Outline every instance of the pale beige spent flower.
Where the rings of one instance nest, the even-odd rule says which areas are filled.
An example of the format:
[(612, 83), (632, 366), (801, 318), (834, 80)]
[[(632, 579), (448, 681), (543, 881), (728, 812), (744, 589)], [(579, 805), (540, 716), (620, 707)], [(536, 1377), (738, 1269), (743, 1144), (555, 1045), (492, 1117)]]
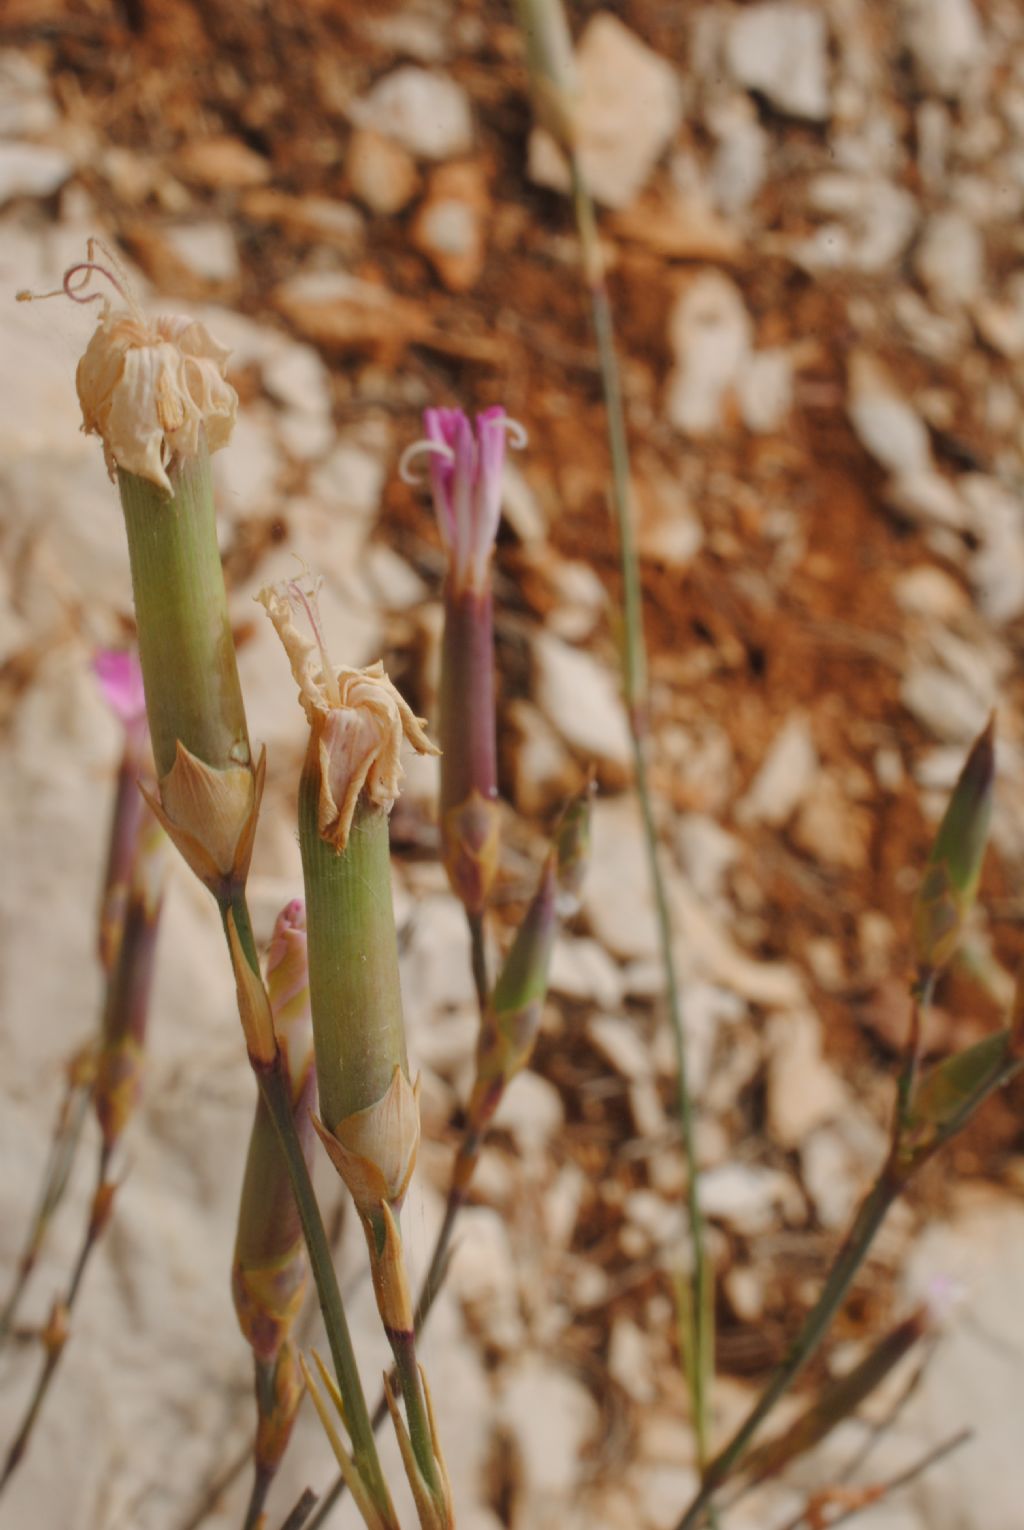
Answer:
[[(293, 583), (265, 587), (257, 597), (267, 611), (285, 647), (302, 704), (318, 743), (320, 771), (318, 825), (320, 836), (340, 851), (345, 849), (357, 801), (363, 791), (371, 805), (389, 812), (398, 795), (403, 774), (400, 756), (402, 742), (406, 739), (417, 752), (430, 755), (438, 752), (426, 734), (424, 719), (417, 718), (386, 674), (381, 661), (362, 669), (333, 666), (322, 638), (315, 596)], [(294, 622), (294, 604), (304, 606), (314, 634), (308, 638)]]
[(225, 374), (229, 351), (213, 339), (201, 322), (177, 315), (147, 319), (139, 312), (107, 307), (77, 368), (76, 381), (85, 432), (99, 434), (111, 478), (118, 468), (154, 483), (170, 496), (172, 487), (168, 472), (177, 460), (194, 457), (199, 451), (200, 431), (204, 431), (210, 452), (227, 444), (236, 419), (238, 398)]

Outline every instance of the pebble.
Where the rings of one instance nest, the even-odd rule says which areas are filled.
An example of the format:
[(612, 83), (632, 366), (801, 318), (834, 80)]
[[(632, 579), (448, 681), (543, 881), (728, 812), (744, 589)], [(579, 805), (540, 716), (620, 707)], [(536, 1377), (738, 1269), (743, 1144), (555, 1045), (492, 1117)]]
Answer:
[(850, 792), (834, 771), (823, 771), (818, 776), (800, 807), (792, 832), (793, 843), (822, 865), (834, 870), (852, 872), (863, 871), (868, 864), (871, 852), (873, 817), (869, 807), (851, 800)]
[(516, 740), (512, 760), (512, 780), (514, 801), (518, 810), (529, 816), (545, 813), (563, 802), (581, 783), (581, 773), (558, 732), (533, 703), (514, 697), (506, 708), (506, 719)]
[(452, 1291), (466, 1309), (470, 1323), (481, 1331), (489, 1344), (502, 1351), (513, 1353), (522, 1342), (524, 1333), (516, 1280), (516, 1261), (505, 1220), (490, 1208), (470, 1206), (463, 1209), (460, 1218), (460, 1235), (455, 1241), (448, 1280)]
[(350, 106), (350, 118), (358, 128), (372, 130), (394, 140), (415, 157), (433, 161), (442, 161), (470, 151), (473, 143), (473, 119), (469, 99), (463, 88), (448, 76), (414, 65), (404, 65), (378, 80), (368, 93)]
[(58, 190), (73, 173), (74, 167), (71, 160), (62, 150), (42, 144), (5, 141), (0, 143), (0, 206), (18, 197), (48, 197)]
[(592, 762), (611, 783), (623, 784), (630, 772), (631, 748), (627, 719), (615, 674), (588, 651), (570, 646), (543, 630), (536, 635), (533, 645), (535, 698), (541, 711), (586, 765)]
[(951, 209), (933, 215), (926, 223), (915, 256), (915, 266), (918, 276), (928, 289), (934, 301), (943, 306), (965, 305), (974, 302), (982, 293), (985, 276), (985, 250), (983, 238), (977, 226), (961, 212)]
[(493, 1119), (494, 1128), (511, 1132), (523, 1157), (536, 1160), (545, 1153), (551, 1140), (563, 1127), (565, 1118), (564, 1106), (558, 1089), (547, 1079), (528, 1069), (518, 1074), (503, 1096)]
[[(599, 203), (618, 210), (627, 207), (641, 191), (658, 159), (675, 137), (681, 123), (682, 105), (679, 77), (670, 62), (648, 47), (610, 12), (600, 12), (589, 21), (579, 41), (576, 58), (579, 95), (576, 110), (580, 162), (592, 194)], [(545, 130), (535, 128), (529, 142), (528, 172), (535, 182), (564, 192), (570, 189), (569, 171), (561, 153)]]
[(942, 569), (930, 564), (921, 564), (907, 570), (894, 581), (893, 593), (899, 607), (908, 614), (948, 624), (964, 616), (969, 608), (967, 598), (961, 585)]
[(886, 272), (904, 254), (916, 230), (919, 214), (917, 201), (911, 193), (882, 175), (829, 173), (816, 176), (808, 189), (808, 203), (813, 210), (843, 220), (822, 225), (809, 237), (795, 240), (790, 247), (791, 257), (812, 272), (851, 269), (866, 273)]
[(928, 472), (932, 465), (930, 440), (927, 428), (915, 410), (905, 399), (883, 365), (865, 351), (853, 351), (848, 364), (848, 414), (858, 438), (872, 457), (892, 474), (905, 475)]
[(654, 1401), (656, 1394), (650, 1338), (637, 1324), (627, 1317), (620, 1316), (613, 1323), (609, 1342), (608, 1374), (634, 1402), (643, 1405)]
[[(900, 692), (902, 704), (939, 740), (952, 743), (968, 743), (978, 736), (995, 702), (996, 682), (987, 659), (975, 649), (945, 634), (945, 638), (958, 644), (955, 650), (947, 648), (948, 663), (934, 663), (921, 658), (913, 660), (909, 666)], [(933, 639), (939, 639), (940, 630), (933, 633)]]
[(748, 363), (752, 344), (753, 326), (740, 291), (734, 282), (718, 271), (704, 271), (685, 286), (673, 306), (668, 319), (669, 344), (676, 363), (668, 381), (665, 408), (669, 422), (688, 435), (701, 436), (716, 432), (724, 423), (724, 410)]
[(192, 276), (204, 283), (225, 284), (236, 281), (240, 273), (239, 257), (235, 239), (229, 224), (220, 220), (211, 220), (184, 225), (169, 226), (163, 230), (163, 237), (173, 257), (183, 265)]
[[(599, 1414), (589, 1390), (568, 1371), (541, 1355), (526, 1353), (500, 1378), (499, 1406), (501, 1419), (516, 1448), (523, 1476), (524, 1495), (528, 1503), (543, 1500), (565, 1501), (573, 1494), (581, 1477), (584, 1451), (598, 1430)], [(525, 1504), (516, 1522), (526, 1526), (537, 1522)]]
[(476, 162), (461, 162), (440, 167), (430, 175), (426, 194), (413, 221), (410, 235), (413, 246), (427, 257), (448, 290), (457, 293), (466, 292), (476, 285), (483, 270), (486, 252), (485, 230), (491, 205), (481, 167)]
[(1001, 625), (1013, 620), (1024, 612), (1024, 531), (1020, 494), (991, 476), (971, 473), (961, 478), (957, 484), (970, 511), (972, 531), (977, 539), (977, 547), (968, 560), (968, 574), (982, 612), (994, 624)]
[[(621, 1003), (623, 992), (622, 978), (618, 968), (601, 944), (589, 938), (572, 938), (564, 935), (556, 942), (552, 957), (549, 980), (550, 992), (576, 1000), (591, 1000), (602, 1010), (611, 1010)], [(622, 1022), (612, 1021), (617, 1028)]]
[(638, 812), (634, 803), (626, 799), (599, 799), (593, 807), (591, 856), (583, 886), (584, 909), (594, 935), (613, 955), (625, 960), (655, 958), (659, 949), (651, 896), (649, 874)]
[(909, 1299), (916, 1302), (933, 1292), (937, 1277), (943, 1277), (963, 1294), (944, 1326), (943, 1337), (901, 1422), (901, 1429), (914, 1432), (914, 1454), (972, 1420), (983, 1421), (969, 1449), (923, 1475), (916, 1494), (921, 1524), (932, 1530), (953, 1530), (973, 1522), (992, 1530), (1013, 1530), (1020, 1518), (1019, 1488), (1013, 1468), (1019, 1452), (1019, 1378), (1016, 1360), (1024, 1347), (1024, 1309), (1019, 1299), (1024, 1272), (1024, 1211), (992, 1188), (964, 1186), (957, 1192), (951, 1219), (927, 1227), (914, 1248), (906, 1278)]
[(728, 873), (742, 853), (741, 842), (709, 815), (690, 813), (682, 816), (678, 824), (676, 840), (680, 861), (687, 878), (697, 895), (710, 904), (722, 898)]
[(830, 110), (828, 75), (828, 31), (825, 13), (811, 6), (788, 0), (764, 0), (735, 14), (727, 32), (726, 60), (733, 77), (747, 89), (762, 95), (781, 113), (812, 121), (827, 121)]
[(352, 195), (374, 214), (392, 216), (407, 206), (417, 191), (419, 179), (414, 158), (401, 144), (381, 133), (368, 129), (357, 129), (352, 133), (346, 156), (346, 171)]
[(772, 1138), (787, 1150), (796, 1147), (817, 1127), (842, 1114), (849, 1104), (846, 1086), (822, 1055), (822, 1024), (812, 1011), (798, 1010), (772, 1015), (766, 1028), (768, 1125)]
[(790, 716), (774, 739), (750, 787), (738, 805), (736, 811), (737, 822), (743, 824), (760, 822), (776, 828), (783, 827), (810, 790), (818, 771), (818, 759), (809, 717), (802, 711)]
[(738, 95), (711, 108), (706, 115), (707, 126), (716, 141), (710, 164), (710, 185), (715, 204), (726, 217), (734, 218), (746, 212), (757, 196), (765, 181), (768, 165), (769, 136), (759, 123), (755, 106), (747, 97)]
[(971, 76), (985, 56), (985, 41), (977, 11), (972, 0), (901, 0), (903, 35), (921, 82), (941, 95), (953, 99), (959, 97), (972, 82)]
[(732, 1162), (708, 1170), (701, 1178), (701, 1201), (704, 1214), (711, 1219), (722, 1221), (744, 1235), (752, 1235), (765, 1231), (776, 1222), (780, 1210), (797, 1209), (800, 1198), (792, 1180), (782, 1172), (761, 1166)]
[(758, 351), (751, 355), (740, 373), (737, 390), (740, 414), (746, 428), (754, 433), (765, 434), (776, 432), (783, 427), (791, 412), (793, 403), (793, 365), (791, 353), (786, 347), (773, 347)]
[(10, 139), (42, 136), (58, 121), (57, 109), (52, 97), (47, 72), (26, 53), (10, 49), (0, 52), (0, 137)]
[(174, 170), (183, 179), (211, 190), (240, 189), (264, 185), (271, 177), (271, 168), (266, 158), (252, 149), (240, 139), (229, 135), (209, 138), (196, 138), (183, 145), (174, 156)]
[[(968, 529), (969, 512), (956, 486), (931, 466), (897, 473), (886, 484), (883, 491), (886, 505), (899, 516), (917, 525), (959, 532)], [(871, 427), (877, 441), (882, 441), (884, 432), (889, 432), (886, 445), (896, 446), (900, 423), (885, 420), (881, 406), (873, 416)]]

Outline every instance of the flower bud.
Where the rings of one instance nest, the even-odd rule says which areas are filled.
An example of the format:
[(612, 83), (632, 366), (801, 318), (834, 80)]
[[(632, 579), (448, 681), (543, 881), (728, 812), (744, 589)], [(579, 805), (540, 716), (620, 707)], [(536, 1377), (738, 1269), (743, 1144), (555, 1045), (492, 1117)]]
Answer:
[(471, 1131), (478, 1134), (489, 1121), (507, 1085), (529, 1062), (539, 1029), (557, 926), (556, 854), (553, 850), (544, 862), (537, 891), (518, 930), (483, 1017), (477, 1051), (477, 1075), (467, 1111)]
[(991, 821), (994, 774), (994, 717), (972, 747), (951, 797), (935, 839), (913, 907), (913, 948), (920, 981), (942, 968), (952, 957), (975, 899)]
[(577, 132), (576, 119), (578, 92), (571, 37), (561, 0), (517, 0), (517, 10), (527, 46), (527, 57), (531, 91), (538, 123), (550, 132), (560, 146), (571, 153), (575, 145)]

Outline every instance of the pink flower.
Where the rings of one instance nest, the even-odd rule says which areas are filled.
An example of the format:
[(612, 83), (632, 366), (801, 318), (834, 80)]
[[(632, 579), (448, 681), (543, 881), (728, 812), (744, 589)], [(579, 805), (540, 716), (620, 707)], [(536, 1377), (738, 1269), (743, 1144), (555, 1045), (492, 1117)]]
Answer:
[(459, 409), (433, 408), (423, 411), (425, 438), (408, 447), (401, 458), (400, 473), (407, 483), (416, 481), (409, 472), (409, 464), (420, 454), (429, 454), (429, 477), (437, 517), (455, 587), (481, 589), (486, 581), (488, 565), (501, 517), (502, 478), (507, 436), (517, 448), (526, 444), (526, 434), (522, 426), (508, 417), (500, 405), (476, 415), (476, 435), (467, 416)]
[(121, 721), (128, 732), (145, 726), (146, 708), (141, 667), (135, 650), (99, 649), (94, 656), (93, 666), (106, 702)]

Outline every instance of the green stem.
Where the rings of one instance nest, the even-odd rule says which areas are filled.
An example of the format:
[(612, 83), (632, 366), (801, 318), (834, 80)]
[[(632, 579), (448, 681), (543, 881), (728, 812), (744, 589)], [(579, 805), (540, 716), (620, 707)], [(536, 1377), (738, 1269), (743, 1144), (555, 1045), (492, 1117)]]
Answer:
[[(294, 1119), (290, 1084), (279, 1053), (269, 1068), (253, 1068), (260, 1091), (275, 1128), (284, 1155), (308, 1252), (338, 1383), (344, 1401), (349, 1432), (352, 1441), (354, 1461), (374, 1501), (382, 1511), (391, 1503), (381, 1468), (330, 1249)], [(237, 893), (229, 905), (245, 956), (255, 971), (259, 968), (247, 901), (243, 893)]]
[(706, 1514), (714, 1494), (740, 1460), (764, 1420), (814, 1355), (832, 1322), (888, 1210), (905, 1186), (906, 1176), (894, 1172), (891, 1158), (863, 1202), (831, 1269), (824, 1288), (788, 1355), (773, 1374), (768, 1384), (744, 1422), (706, 1468), (702, 1488), (678, 1524), (675, 1530), (693, 1530)]
[(655, 903), (660, 953), (665, 977), (667, 1003), (675, 1048), (680, 1129), (687, 1169), (687, 1200), (693, 1251), (692, 1349), (693, 1409), (700, 1465), (705, 1464), (709, 1421), (708, 1382), (713, 1364), (714, 1315), (704, 1221), (700, 1201), (693, 1101), (688, 1078), (685, 1038), (666, 887), (661, 866), (647, 766), (647, 664), (643, 622), (642, 595), (631, 502), (629, 453), (611, 307), (607, 290), (593, 202), (576, 154), (571, 157), (574, 206), (591, 306), (606, 413), (612, 472), (612, 505), (618, 536), (623, 585), (623, 602), (620, 653), (624, 697), (629, 721), (637, 792), (641, 813), (649, 875)]
[(471, 961), (474, 984), (479, 1008), (482, 1015), (486, 1009), (490, 990), (486, 946), (484, 920), (482, 915), (467, 913), (467, 918), (471, 943)]

